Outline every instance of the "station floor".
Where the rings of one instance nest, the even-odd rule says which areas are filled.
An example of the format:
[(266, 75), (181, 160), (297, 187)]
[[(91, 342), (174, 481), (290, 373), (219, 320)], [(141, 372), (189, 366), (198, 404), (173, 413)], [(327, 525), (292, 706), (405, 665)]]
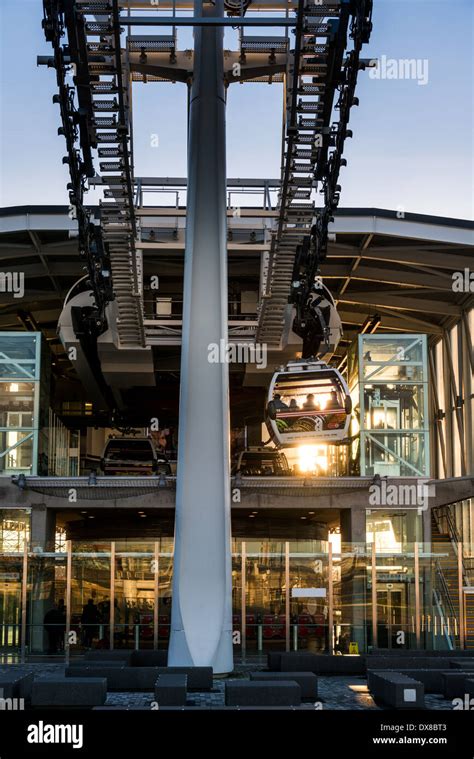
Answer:
[[(306, 702), (301, 705), (303, 709), (342, 710), (379, 710), (368, 691), (365, 676), (324, 676), (318, 675), (318, 699), (316, 703)], [(224, 706), (224, 690), (226, 681), (248, 677), (248, 673), (265, 666), (252, 664), (237, 664), (232, 676), (224, 679), (215, 679), (212, 692), (193, 692), (189, 694), (188, 706), (207, 708)], [(154, 698), (152, 692), (112, 692), (107, 695), (106, 706), (113, 706), (150, 708)], [(41, 662), (22, 665), (22, 669), (32, 671), (38, 679), (53, 674), (64, 675), (64, 663)], [(439, 695), (427, 694), (425, 700), (427, 710), (453, 710), (452, 702)], [(0, 672), (8, 672), (13, 665), (0, 665)]]

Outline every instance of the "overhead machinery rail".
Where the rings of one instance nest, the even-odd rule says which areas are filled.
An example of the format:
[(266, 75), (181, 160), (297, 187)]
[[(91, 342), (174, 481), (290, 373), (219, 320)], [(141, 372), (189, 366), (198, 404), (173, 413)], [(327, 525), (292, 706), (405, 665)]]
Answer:
[[(153, 9), (155, 15), (142, 15), (149, 4), (135, 1), (121, 9), (118, 0), (44, 0), (44, 31), (54, 50), (54, 58), (42, 61), (56, 68), (62, 121), (61, 131), (66, 138), (71, 179), (70, 190), (71, 213), (77, 217), (80, 245), (95, 300), (94, 312), (82, 315), (88, 331), (99, 335), (106, 327), (105, 307), (115, 299), (117, 331), (120, 347), (145, 347), (147, 343), (143, 311), (143, 272), (139, 222), (134, 203), (133, 142), (130, 86), (136, 81), (192, 81), (193, 52), (177, 50), (176, 26), (228, 23), (240, 29), (238, 54), (227, 50), (226, 86), (234, 81), (284, 82), (285, 92), (281, 185), (268, 265), (264, 268), (256, 341), (281, 348), (291, 304), (296, 308), (292, 330), (305, 340), (315, 321), (313, 287), (327, 252), (328, 228), (340, 198), (339, 172), (346, 162), (343, 156), (345, 138), (352, 136), (348, 126), (351, 107), (358, 102), (354, 95), (358, 71), (367, 64), (359, 56), (371, 33), (372, 0), (300, 0), (285, 6), (286, 15), (275, 16), (270, 13), (284, 8), (278, 0), (267, 3), (224, 4), (228, 17), (178, 16), (182, 3), (174, 3), (174, 15), (163, 15), (167, 4)], [(83, 199), (87, 183), (104, 187), (100, 228), (91, 224)], [(173, 25), (172, 35), (129, 35), (122, 48), (121, 34), (126, 24), (130, 31), (145, 24), (151, 26)], [(266, 26), (286, 29), (283, 36), (246, 36), (245, 27)], [(94, 171), (92, 152), (97, 151), (100, 172)], [(323, 195), (323, 204), (315, 207), (318, 188)], [(235, 61), (239, 61), (241, 74), (235, 75)], [(333, 111), (338, 110), (339, 119), (333, 122)], [(67, 81), (72, 68), (73, 85)], [(354, 43), (347, 54), (349, 39)]]
[[(289, 302), (295, 304), (296, 312), (292, 328), (304, 341), (314, 319), (312, 293), (315, 281), (327, 253), (328, 228), (340, 199), (339, 170), (346, 162), (343, 156), (345, 138), (353, 136), (348, 127), (351, 106), (359, 104), (354, 96), (358, 71), (367, 64), (360, 59), (361, 46), (369, 40), (371, 29), (372, 0), (338, 0), (321, 3), (299, 2), (294, 55), (288, 66), (287, 113), (283, 137), (282, 185), (279, 200), (279, 221), (273, 237), (268, 271), (259, 317), (257, 340), (278, 347), (283, 335)], [(320, 186), (324, 201), (322, 207), (315, 208), (314, 193)], [(339, 110), (339, 121), (331, 123), (334, 108)], [(349, 36), (353, 41), (353, 49), (345, 56)]]

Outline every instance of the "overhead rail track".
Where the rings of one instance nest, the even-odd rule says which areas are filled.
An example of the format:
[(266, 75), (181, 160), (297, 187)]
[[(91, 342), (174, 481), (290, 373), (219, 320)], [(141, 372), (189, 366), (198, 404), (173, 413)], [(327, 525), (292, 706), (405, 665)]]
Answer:
[[(351, 106), (358, 104), (354, 94), (359, 68), (366, 68), (360, 57), (361, 46), (368, 41), (371, 29), (372, 0), (338, 0), (315, 4), (300, 0), (298, 7), (295, 46), (292, 64), (288, 64), (287, 83), (286, 123), (283, 136), (282, 181), (278, 207), (279, 217), (277, 228), (273, 235), (268, 271), (259, 316), (257, 341), (279, 347), (284, 332), (289, 302), (297, 307), (292, 329), (304, 339), (310, 317), (309, 308), (311, 294), (320, 264), (326, 258), (329, 224), (338, 205), (341, 190), (338, 180), (340, 167), (346, 164), (343, 154), (345, 138), (352, 136), (348, 128)], [(315, 208), (314, 193), (320, 185), (324, 198), (323, 208)], [(331, 123), (333, 108), (339, 109), (339, 122)], [(354, 41), (353, 49), (345, 56), (349, 36)]]
[[(77, 329), (86, 337), (95, 337), (105, 329), (105, 307), (114, 298), (110, 278), (110, 259), (105, 248), (102, 230), (91, 221), (91, 213), (83, 206), (87, 179), (93, 176), (92, 151), (96, 144), (88, 117), (90, 102), (88, 94), (88, 76), (81, 64), (78, 43), (79, 29), (68, 23), (69, 45), (63, 45), (62, 40), (66, 32), (65, 4), (52, 0), (44, 0), (44, 10), (43, 29), (47, 40), (53, 45), (54, 57), (46, 62), (56, 70), (58, 92), (52, 101), (60, 105), (62, 125), (57, 131), (66, 139), (67, 154), (62, 161), (69, 166), (70, 180), (68, 185), (71, 217), (77, 220), (79, 252), (83, 260), (94, 295), (95, 303), (93, 309), (85, 309), (78, 317)], [(73, 52), (77, 62), (77, 108), (75, 104), (76, 89), (67, 80)]]
[[(131, 148), (130, 75), (127, 59), (121, 48), (120, 10), (117, 0), (44, 0), (45, 18), (44, 26), (47, 39), (52, 42), (55, 50), (54, 64), (60, 80), (64, 80), (71, 65), (75, 68), (74, 82), (77, 94), (79, 121), (79, 137), (84, 159), (76, 168), (83, 189), (88, 177), (98, 179), (92, 167), (91, 148), (97, 149), (101, 181), (109, 188), (105, 190), (105, 202), (101, 202), (101, 226), (99, 238), (107, 253), (109, 269), (101, 269), (98, 262), (92, 263), (95, 270), (100, 271), (101, 279), (96, 273), (91, 283), (103, 323), (106, 304), (114, 298), (117, 309), (117, 330), (121, 347), (145, 347), (140, 256), (136, 247), (138, 232), (134, 208), (134, 186)], [(62, 108), (63, 130), (69, 131), (70, 114)], [(83, 234), (86, 222), (78, 212), (79, 235)], [(74, 102), (75, 88), (66, 84), (70, 102)], [(60, 44), (66, 30), (69, 44)], [(71, 136), (73, 146), (78, 134)], [(53, 39), (49, 31), (55, 30)]]
[[(240, 28), (238, 53), (226, 51), (226, 85), (236, 81), (283, 81), (285, 89), (281, 184), (275, 229), (272, 234), (269, 260), (264, 273), (256, 339), (278, 349), (282, 345), (290, 303), (297, 307), (292, 329), (303, 338), (309, 318), (308, 305), (316, 276), (326, 255), (329, 224), (340, 199), (339, 172), (345, 161), (343, 154), (351, 106), (358, 103), (354, 95), (358, 71), (367, 64), (359, 58), (362, 45), (370, 39), (372, 0), (300, 0), (285, 6), (286, 15), (271, 15), (284, 7), (276, 0), (266, 3), (226, 3), (227, 16), (181, 16), (182, 1), (170, 6), (174, 15), (165, 15), (166, 2), (151, 15), (143, 15), (147, 3), (133, 2), (121, 9), (118, 0), (44, 0), (46, 38), (54, 44), (55, 56), (52, 63), (66, 93), (61, 113), (68, 146), (72, 182), (75, 192), (70, 201), (77, 208), (78, 185), (81, 189), (80, 204), (86, 183), (103, 186), (105, 199), (101, 204), (101, 229), (95, 230), (98, 247), (109, 265), (104, 267), (83, 244), (97, 307), (97, 322), (103, 326), (105, 306), (114, 297), (117, 316), (116, 324), (120, 347), (144, 347), (149, 343), (144, 325), (142, 267), (139, 220), (134, 201), (137, 188), (133, 172), (133, 149), (131, 115), (131, 86), (133, 81), (191, 81), (194, 62), (192, 51), (178, 51), (175, 30), (180, 25), (229, 25)], [(243, 30), (252, 26), (280, 27), (284, 36), (247, 36)], [(139, 36), (141, 26), (172, 27), (172, 34)], [(80, 206), (77, 212), (80, 236), (85, 239), (88, 222)], [(74, 88), (64, 82), (70, 65), (75, 66)], [(138, 27), (138, 34), (129, 35), (122, 50), (121, 31)], [(92, 150), (97, 150), (100, 171), (95, 173), (92, 164)], [(323, 195), (323, 206), (316, 209), (315, 192), (320, 188)], [(231, 74), (237, 61), (242, 66), (240, 75)], [(338, 122), (332, 122), (334, 110), (339, 110)], [(348, 40), (353, 39), (353, 49), (347, 54)], [(67, 45), (60, 42), (67, 30)], [(75, 144), (79, 139), (82, 157)], [(253, 10), (266, 10), (255, 15)]]

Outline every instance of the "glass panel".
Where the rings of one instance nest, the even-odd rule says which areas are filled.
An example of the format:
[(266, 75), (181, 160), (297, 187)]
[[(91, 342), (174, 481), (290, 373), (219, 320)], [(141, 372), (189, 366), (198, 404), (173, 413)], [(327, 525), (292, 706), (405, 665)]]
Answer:
[(398, 335), (394, 337), (385, 337), (374, 336), (362, 337), (362, 356), (363, 372), (362, 376), (366, 379), (402, 381), (419, 381), (425, 379), (423, 368), (423, 338), (419, 336), (404, 336)]
[(28, 474), (32, 474), (33, 454), (33, 437), (31, 432), (17, 430), (7, 431), (0, 430), (0, 475), (15, 473), (20, 471)]
[(16, 333), (12, 334), (4, 333), (0, 335), (0, 378), (6, 379), (17, 378), (21, 380), (37, 378), (39, 369), (36, 365), (36, 348), (39, 337), (33, 334)]
[(336, 552), (333, 558), (334, 597), (335, 651), (346, 655), (361, 653), (367, 650), (367, 646), (371, 639), (370, 634), (370, 594), (367, 587), (367, 560), (365, 543), (354, 543), (342, 542), (340, 555)]
[(328, 596), (328, 568), (327, 543), (324, 542), (325, 551), (320, 551), (310, 556), (306, 555), (290, 554), (290, 620), (292, 629), (291, 646), (293, 650), (305, 649), (310, 651), (323, 653), (329, 651), (329, 619)]
[(32, 428), (33, 424), (34, 398), (35, 383), (15, 382), (0, 382), (0, 427), (9, 427)]
[(385, 385), (365, 385), (364, 390), (364, 429), (371, 430), (423, 429), (429, 420), (424, 420), (424, 387), (419, 385), (399, 385), (387, 384)]
[(257, 647), (258, 640), (262, 640), (262, 646), (265, 651), (284, 646), (285, 636), (285, 560), (284, 543), (275, 544), (269, 543), (258, 544), (256, 540), (247, 543), (246, 573), (246, 606), (247, 650)]
[(72, 556), (71, 618), (71, 631), (75, 631), (77, 636), (77, 643), (70, 648), (71, 655), (85, 648), (109, 648), (110, 592), (110, 544), (105, 544), (97, 551), (86, 552), (77, 553), (74, 546), (74, 552)]
[(22, 553), (24, 550), (25, 542), (29, 541), (30, 529), (30, 510), (12, 509), (0, 510), (0, 553)]
[(365, 475), (378, 474), (392, 476), (422, 476), (426, 474), (426, 460), (425, 451), (426, 439), (424, 433), (398, 433), (387, 430), (383, 433), (363, 433), (362, 442), (365, 446)]
[(21, 634), (21, 594), (22, 572), (22, 559), (14, 556), (0, 556), (0, 650), (5, 651), (18, 650), (20, 646)]
[[(372, 544), (375, 540), (377, 554), (382, 553), (402, 553), (407, 551), (409, 546), (422, 535), (422, 516), (414, 509), (404, 513), (378, 510), (367, 512), (366, 521), (367, 548), (370, 552)], [(403, 492), (411, 486), (398, 486), (399, 491)]]
[(167, 648), (170, 635), (171, 619), (172, 587), (173, 563), (173, 539), (169, 538), (163, 538), (159, 541), (160, 545), (159, 564), (158, 612), (159, 616), (158, 637), (158, 647)]
[(154, 551), (147, 552), (131, 550), (116, 554), (115, 579), (115, 617), (114, 648), (153, 648), (154, 632), (155, 585), (154, 556)]
[[(410, 553), (392, 555), (387, 553), (376, 554), (376, 559), (377, 629), (377, 648), (404, 649), (416, 648), (415, 599), (415, 584), (413, 544), (410, 544)], [(367, 571), (368, 588), (372, 591), (372, 563), (370, 559)]]
[(65, 634), (66, 626), (66, 609), (65, 605), (66, 591), (66, 555), (42, 555), (38, 553), (33, 553), (28, 556), (28, 608), (27, 653), (38, 654), (64, 655)]
[[(234, 639), (234, 643), (233, 648), (234, 652), (241, 652), (242, 648), (242, 556), (240, 552), (232, 552), (232, 624)], [(255, 621), (253, 617), (245, 621), (249, 623), (246, 632), (246, 641), (251, 642), (255, 641), (256, 637)]]

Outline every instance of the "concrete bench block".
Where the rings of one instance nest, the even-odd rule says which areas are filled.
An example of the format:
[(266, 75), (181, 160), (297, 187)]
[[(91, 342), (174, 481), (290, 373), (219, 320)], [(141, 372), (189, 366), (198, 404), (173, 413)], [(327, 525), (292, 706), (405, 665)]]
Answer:
[(7, 698), (21, 698), (26, 701), (30, 701), (34, 676), (33, 672), (30, 672), (19, 669), (12, 669), (11, 672), (0, 673), (0, 697)]
[(369, 688), (375, 700), (388, 706), (395, 708), (409, 708), (413, 709), (420, 708), (424, 708), (424, 687), (422, 683), (406, 675), (394, 672), (386, 672), (371, 672)]
[(409, 657), (428, 657), (437, 654), (441, 656), (450, 652), (439, 651), (437, 652), (425, 649), (407, 649), (396, 647), (392, 649), (373, 649), (367, 654), (367, 658), (369, 659), (376, 656), (383, 657), (389, 656), (394, 657), (408, 656)]
[(191, 706), (185, 705), (187, 706), (164, 706), (160, 707), (159, 712), (166, 711), (208, 711), (213, 707), (205, 706)]
[(160, 706), (185, 706), (187, 695), (187, 675), (183, 674), (161, 674), (158, 679), (155, 686), (155, 699)]
[(79, 670), (93, 666), (93, 667), (110, 668), (121, 668), (129, 666), (129, 660), (93, 660), (79, 659), (78, 661), (70, 660), (69, 667)]
[(77, 667), (67, 667), (65, 670), (66, 677), (77, 677), (79, 671), (81, 677), (105, 677), (107, 682), (107, 689), (110, 691), (152, 691), (158, 678), (159, 674), (158, 668), (154, 667), (112, 667), (108, 666), (104, 667), (91, 663), (91, 666), (78, 669)]
[(146, 711), (148, 712), (152, 710), (149, 706), (141, 705), (110, 705), (108, 706), (101, 706), (93, 707), (93, 711)]
[(443, 694), (446, 699), (461, 698), (468, 692), (466, 689), (466, 681), (473, 679), (473, 671), (467, 671), (451, 670), (451, 671), (443, 673)]
[[(329, 659), (329, 665), (324, 664), (329, 668), (327, 670), (328, 674), (341, 675), (365, 675), (366, 671), (366, 661), (364, 655), (334, 655), (330, 656), (326, 655), (325, 658)], [(322, 654), (320, 658), (324, 658)]]
[[(413, 678), (424, 685), (425, 693), (436, 694), (443, 694), (444, 687), (443, 674), (448, 671), (448, 668), (438, 669), (420, 669), (400, 668), (395, 672)], [(394, 670), (368, 670), (367, 675), (367, 679), (369, 690), (371, 690), (371, 686), (373, 675), (384, 674), (391, 674)]]
[(233, 681), (225, 684), (225, 706), (286, 706), (299, 705), (301, 702), (301, 688), (295, 681), (281, 680), (271, 682), (257, 681)]
[(144, 667), (148, 666), (153, 667), (167, 667), (168, 651), (166, 650), (137, 650), (132, 652), (130, 660), (131, 666), (137, 666)]
[(281, 681), (294, 681), (301, 687), (301, 699), (309, 699), (313, 700), (317, 698), (317, 676), (311, 672), (271, 672), (258, 671), (250, 673), (250, 681), (264, 681), (268, 682)]
[(132, 656), (134, 652), (133, 650), (125, 649), (108, 650), (106, 649), (98, 649), (89, 651), (84, 654), (84, 660), (89, 661), (99, 661), (103, 662), (108, 661), (115, 661), (117, 660), (130, 662)]
[[(317, 673), (319, 667), (317, 666), (324, 663), (319, 661), (322, 657), (310, 652), (285, 652), (280, 655), (280, 671), (285, 672), (298, 672), (296, 671)], [(328, 659), (330, 657), (324, 657), (324, 659)]]
[(450, 664), (450, 668), (457, 670), (461, 670), (466, 671), (474, 670), (474, 660), (464, 659), (454, 659), (449, 662)]
[(450, 668), (453, 660), (449, 657), (439, 656), (435, 657), (429, 656), (418, 657), (412, 656), (406, 656), (400, 657), (390, 656), (378, 657), (368, 656), (366, 660), (367, 670), (373, 670), (378, 669), (398, 671), (404, 669), (437, 669)]
[(366, 671), (365, 656), (346, 656), (338, 655), (316, 654), (308, 652), (290, 652), (281, 654), (280, 667), (281, 672), (295, 672), (299, 671), (312, 672), (315, 674), (356, 675), (363, 675)]
[(282, 655), (287, 652), (281, 651), (279, 652), (269, 652), (267, 655), (267, 662), (268, 670), (272, 672), (280, 671), (281, 665), (281, 659)]
[(91, 707), (105, 704), (107, 693), (107, 682), (105, 678), (79, 677), (74, 676), (62, 678), (54, 677), (35, 680), (32, 686), (32, 705), (36, 707), (60, 707), (64, 706), (79, 707)]
[(202, 667), (198, 666), (194, 667), (178, 667), (173, 666), (171, 667), (160, 667), (156, 668), (159, 677), (164, 674), (176, 674), (187, 675), (187, 686), (188, 690), (211, 690), (213, 685), (213, 671), (212, 667)]

